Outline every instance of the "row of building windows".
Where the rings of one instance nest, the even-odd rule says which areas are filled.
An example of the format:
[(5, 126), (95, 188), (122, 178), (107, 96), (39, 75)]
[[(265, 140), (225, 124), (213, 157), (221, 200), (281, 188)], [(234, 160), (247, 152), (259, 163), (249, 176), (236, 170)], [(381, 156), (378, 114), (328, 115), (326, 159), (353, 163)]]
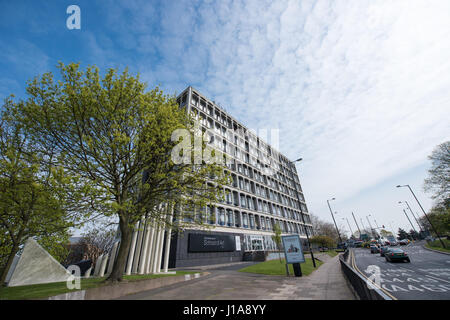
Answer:
[(283, 233), (296, 233), (301, 235), (305, 235), (305, 228), (307, 228), (310, 235), (312, 234), (312, 230), (311, 226), (306, 226), (300, 223), (275, 218), (251, 213), (243, 211), (228, 209), (222, 207), (208, 206), (204, 210), (193, 212), (186, 208), (185, 209), (185, 214), (183, 218), (184, 222), (194, 222), (195, 220), (212, 225), (228, 227), (250, 229), (264, 231), (272, 231), (274, 224), (278, 225)]
[[(234, 142), (236, 146), (239, 146), (247, 151), (252, 153), (251, 148), (253, 145), (259, 151), (261, 157), (271, 157), (274, 161), (274, 165), (284, 174), (292, 174), (292, 163), (285, 157), (273, 149), (250, 131), (238, 123), (228, 115), (205, 99), (199, 96), (197, 93), (193, 92), (191, 100), (191, 104), (189, 108), (194, 117), (201, 121), (204, 126), (211, 129), (227, 138), (230, 142)], [(188, 92), (184, 92), (182, 96), (178, 98), (178, 102), (182, 107), (187, 103), (188, 97)], [(231, 130), (234, 130), (235, 136)], [(258, 154), (254, 151), (254, 155)]]

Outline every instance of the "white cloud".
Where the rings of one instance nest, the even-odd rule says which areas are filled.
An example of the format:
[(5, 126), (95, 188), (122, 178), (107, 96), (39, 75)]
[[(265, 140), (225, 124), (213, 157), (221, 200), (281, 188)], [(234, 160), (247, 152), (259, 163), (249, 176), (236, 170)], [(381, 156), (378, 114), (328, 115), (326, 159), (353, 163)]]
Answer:
[[(319, 213), (328, 209), (323, 205), (326, 199), (333, 196), (343, 199), (349, 199), (365, 189), (372, 188), (386, 180), (423, 164), (434, 146), (450, 138), (448, 117), (450, 100), (450, 1), (370, 1), (366, 0), (342, 1), (257, 1), (165, 2), (164, 7), (153, 10), (151, 3), (129, 2), (124, 10), (130, 17), (116, 28), (123, 40), (129, 32), (138, 43), (137, 52), (152, 54), (152, 59), (145, 55), (136, 59), (136, 68), (150, 81), (163, 82), (166, 89), (181, 91), (189, 83), (219, 103), (250, 128), (280, 128), (280, 151), (293, 159), (301, 155), (305, 161), (300, 165), (302, 182), (310, 209)], [(161, 58), (160, 64), (152, 65), (155, 54)], [(151, 21), (147, 15), (162, 22)]]
[(190, 18), (201, 20), (196, 24), (195, 33), (187, 31), (178, 36), (193, 37), (193, 44), (209, 53), (206, 60), (203, 52), (200, 65), (192, 52), (184, 63), (207, 66), (206, 78), (199, 69), (199, 89), (223, 104), (249, 127), (281, 127), (281, 151), (293, 158), (300, 155), (305, 159), (301, 176), (311, 208), (319, 208), (329, 194), (338, 194), (342, 198), (347, 198), (390, 177), (423, 163), (434, 146), (450, 137), (448, 118), (450, 102), (450, 66), (448, 58), (450, 51), (450, 2), (437, 0), (431, 4), (425, 1), (317, 1), (291, 1), (277, 2), (245, 1), (228, 4), (224, 2), (205, 4)]

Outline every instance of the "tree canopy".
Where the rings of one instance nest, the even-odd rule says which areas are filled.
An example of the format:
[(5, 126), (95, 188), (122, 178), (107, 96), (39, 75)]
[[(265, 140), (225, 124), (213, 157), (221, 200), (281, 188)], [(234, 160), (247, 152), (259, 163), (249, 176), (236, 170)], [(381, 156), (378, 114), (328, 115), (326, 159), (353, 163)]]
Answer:
[[(109, 216), (114, 215), (118, 217), (121, 236), (121, 246), (111, 274), (111, 280), (121, 280), (133, 227), (142, 216), (150, 217), (155, 224), (170, 225), (166, 214), (167, 207), (161, 207), (162, 203), (179, 205), (190, 208), (202, 208), (208, 203), (216, 202), (222, 195), (222, 184), (229, 182), (222, 165), (211, 163), (194, 164), (189, 163), (173, 163), (171, 153), (177, 142), (171, 140), (174, 130), (183, 129), (193, 132), (194, 124), (188, 113), (177, 105), (174, 97), (166, 95), (157, 87), (147, 91), (146, 84), (140, 81), (139, 75), (131, 76), (126, 69), (120, 74), (114, 69), (108, 69), (102, 77), (97, 67), (91, 66), (82, 71), (77, 63), (66, 65), (59, 63), (60, 81), (55, 80), (52, 72), (29, 81), (27, 89), (28, 100), (7, 103), (6, 107), (24, 127), (47, 163), (60, 165), (64, 173), (78, 177), (77, 185), (89, 191), (92, 200), (83, 203), (89, 212)], [(182, 215), (190, 210), (179, 210), (177, 214)], [(193, 222), (202, 224), (203, 220), (198, 219)], [(183, 218), (178, 216), (177, 223), (181, 223)]]
[(436, 199), (439, 205), (443, 205), (446, 207), (450, 207), (450, 140), (439, 145), (433, 150), (432, 154), (428, 157), (432, 163), (432, 167), (428, 170), (429, 176), (425, 181), (424, 186), (426, 191), (433, 192), (433, 198)]
[(75, 177), (67, 176), (59, 166), (42, 161), (42, 155), (31, 142), (20, 123), (12, 119), (4, 110), (1, 114), (0, 127), (0, 270), (0, 284), (3, 284), (14, 257), (22, 247), (28, 237), (33, 237), (58, 260), (62, 261), (67, 253), (64, 245), (68, 242), (69, 228), (74, 226), (79, 220), (80, 216), (76, 210), (77, 206), (74, 202), (81, 201), (83, 190), (76, 188)]

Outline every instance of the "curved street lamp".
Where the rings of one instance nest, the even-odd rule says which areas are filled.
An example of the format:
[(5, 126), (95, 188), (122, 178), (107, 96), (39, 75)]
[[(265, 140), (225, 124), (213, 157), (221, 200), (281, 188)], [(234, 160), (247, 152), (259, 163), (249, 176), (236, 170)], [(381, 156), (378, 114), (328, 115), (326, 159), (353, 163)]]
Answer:
[(401, 204), (402, 203), (406, 203), (407, 207), (408, 205), (409, 210), (411, 213), (413, 217), (418, 225), (420, 229), (420, 231), (424, 231), (423, 230), (420, 223), (419, 222), (415, 216), (409, 205), (407, 201), (400, 201), (397, 203)]
[(419, 205), (421, 209), (431, 226), (433, 230), (436, 234), (436, 235), (439, 239), (444, 249), (445, 248), (446, 248), (445, 244), (442, 240), (440, 236), (434, 226), (431, 222), (427, 215), (422, 206), (418, 200), (416, 196), (409, 185), (398, 185), (396, 186), (397, 188), (404, 187), (408, 187), (410, 191), (413, 195), (415, 199)]
[(334, 196), (332, 199), (327, 200), (328, 205), (330, 210), (331, 215), (333, 219), (336, 229), (339, 239), (340, 243), (342, 243), (342, 240), (338, 229), (337, 226), (333, 213), (331, 209), (331, 207), (329, 201), (331, 201), (335, 200)]

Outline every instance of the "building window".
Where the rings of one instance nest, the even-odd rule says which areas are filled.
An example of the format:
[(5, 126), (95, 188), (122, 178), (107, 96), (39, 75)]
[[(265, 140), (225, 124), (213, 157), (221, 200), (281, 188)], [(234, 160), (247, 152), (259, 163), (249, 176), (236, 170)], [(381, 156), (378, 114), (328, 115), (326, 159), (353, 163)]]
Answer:
[(243, 222), (243, 226), (244, 228), (248, 228), (248, 223), (249, 223), (248, 221), (248, 217), (246, 213), (242, 213)]
[(219, 225), (224, 226), (225, 224), (225, 210), (223, 208), (219, 208)]
[(229, 210), (228, 208), (227, 213), (227, 226), (233, 226), (233, 214), (232, 210)]

